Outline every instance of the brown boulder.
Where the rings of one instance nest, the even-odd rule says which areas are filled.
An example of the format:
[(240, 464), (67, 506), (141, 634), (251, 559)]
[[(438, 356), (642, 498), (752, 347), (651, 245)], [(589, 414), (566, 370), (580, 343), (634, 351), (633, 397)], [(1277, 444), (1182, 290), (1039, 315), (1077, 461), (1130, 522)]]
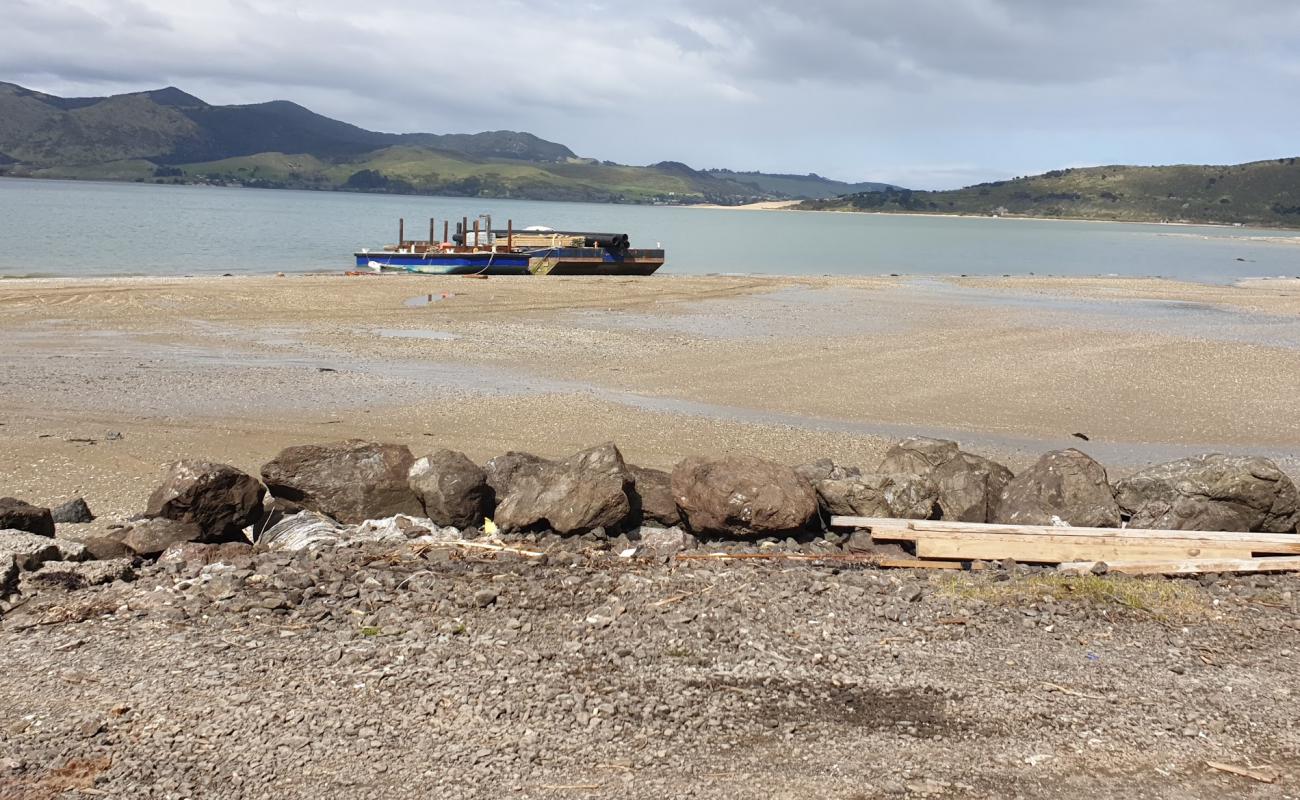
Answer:
[(1267, 458), (1206, 454), (1150, 467), (1116, 483), (1117, 501), (1129, 518), (1129, 526), (1137, 528), (1214, 531), (1243, 531), (1281, 533), (1294, 531), (1300, 514), (1300, 501), (1295, 484)]
[(419, 500), (408, 484), (408, 475), (414, 459), (409, 449), (402, 445), (350, 440), (345, 442), (287, 447), (262, 468), (262, 478), (273, 496), (291, 501), (349, 524), (401, 514), (417, 516), (423, 513)]
[(131, 553), (122, 541), (127, 531), (125, 526), (107, 528), (100, 522), (90, 524), (59, 524), (55, 536), (56, 540), (73, 542), (83, 546), (92, 559), (110, 559), (121, 558)]
[(17, 498), (7, 497), (0, 499), (0, 530), (20, 530), (42, 536), (53, 537), (55, 528), (50, 509), (36, 506)]
[(492, 490), (488, 485), (485, 472), (461, 452), (443, 449), (415, 461), (409, 472), (408, 483), (423, 507), (425, 516), (438, 525), (465, 528), (481, 525), (484, 517), (491, 509)]
[(856, 467), (845, 467), (838, 464), (830, 458), (823, 458), (816, 461), (803, 464), (794, 467), (795, 472), (813, 484), (823, 480), (842, 480), (861, 476), (861, 470)]
[(633, 515), (644, 521), (651, 521), (670, 527), (680, 523), (681, 515), (671, 490), (671, 477), (669, 473), (659, 470), (628, 465), (627, 469), (634, 481), (630, 495), (633, 503)]
[(203, 537), (203, 529), (195, 523), (178, 521), (160, 517), (135, 521), (126, 529), (120, 533), (122, 543), (131, 551), (141, 556), (150, 557), (157, 556), (174, 544), (186, 542), (200, 541)]
[(150, 496), (145, 514), (149, 517), (166, 519), (200, 526), (202, 541), (213, 541), (240, 537), (243, 529), (259, 520), (265, 489), (257, 479), (232, 466), (200, 460), (182, 460), (171, 465), (164, 473), (162, 483)]
[(487, 462), (484, 467), (487, 482), (498, 500), (509, 493), (516, 480), (530, 476), (535, 477), (547, 466), (554, 462), (526, 452), (510, 451), (501, 456), (494, 457)]
[(672, 472), (671, 485), (675, 500), (690, 528), (696, 532), (747, 537), (759, 537), (805, 529), (816, 514), (818, 507), (817, 495), (811, 484), (791, 468), (772, 462), (748, 456), (730, 456), (720, 459), (693, 457), (681, 461)]
[(926, 437), (910, 437), (902, 440), (888, 449), (876, 471), (885, 474), (910, 473), (920, 475), (927, 475), (958, 456), (959, 446), (956, 442)]
[(1045, 453), (1033, 466), (1012, 479), (1001, 493), (993, 521), (1006, 524), (1053, 525), (1056, 520), (1077, 527), (1119, 527), (1120, 512), (1104, 468), (1097, 462), (1075, 448)]
[(502, 530), (520, 530), (545, 525), (560, 533), (587, 532), (598, 527), (615, 528), (629, 517), (632, 506), (628, 493), (633, 481), (618, 449), (610, 442), (578, 453), (562, 461), (517, 471), (510, 483), (508, 492), (500, 498), (493, 519)]
[(958, 452), (955, 456), (931, 472), (929, 476), (937, 486), (941, 519), (968, 522), (984, 523), (991, 521), (1002, 492), (1013, 478), (1012, 472), (1004, 466), (986, 458), (964, 452)]
[(937, 485), (928, 478), (913, 474), (899, 473), (895, 474), (869, 474), (853, 478), (817, 481), (815, 487), (825, 509), (831, 515), (915, 519), (934, 519), (939, 514), (939, 494)]

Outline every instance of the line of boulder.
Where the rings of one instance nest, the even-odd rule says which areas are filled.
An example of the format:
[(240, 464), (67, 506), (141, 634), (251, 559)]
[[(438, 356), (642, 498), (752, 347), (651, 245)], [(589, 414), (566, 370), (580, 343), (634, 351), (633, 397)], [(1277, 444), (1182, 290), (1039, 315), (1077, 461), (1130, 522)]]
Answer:
[(358, 440), (287, 447), (265, 464), (257, 478), (227, 464), (185, 459), (168, 466), (141, 516), (123, 525), (73, 541), (56, 532), (56, 520), (83, 521), (91, 516), (80, 499), (54, 511), (11, 498), (0, 498), (0, 592), (15, 570), (37, 568), (48, 561), (67, 564), (94, 559), (155, 558), (177, 544), (250, 542), (287, 548), (340, 540), (344, 527), (369, 524), (372, 534), (400, 536), (413, 529), (409, 522), (375, 524), (371, 521), (424, 519), (423, 534), (435, 536), (484, 527), (488, 519), (504, 534), (539, 532), (570, 535), (642, 529), (675, 529), (699, 538), (754, 540), (817, 533), (833, 515), (1099, 527), (1296, 532), (1300, 502), (1294, 482), (1267, 458), (1208, 454), (1152, 466), (1112, 484), (1103, 466), (1076, 448), (1049, 452), (1019, 474), (988, 458), (961, 450), (956, 442), (914, 436), (892, 446), (872, 473), (825, 459), (793, 467), (750, 456), (688, 457), (669, 472), (627, 464), (617, 446), (607, 442), (556, 461), (513, 451), (478, 465), (461, 452), (442, 449), (417, 459), (407, 446)]

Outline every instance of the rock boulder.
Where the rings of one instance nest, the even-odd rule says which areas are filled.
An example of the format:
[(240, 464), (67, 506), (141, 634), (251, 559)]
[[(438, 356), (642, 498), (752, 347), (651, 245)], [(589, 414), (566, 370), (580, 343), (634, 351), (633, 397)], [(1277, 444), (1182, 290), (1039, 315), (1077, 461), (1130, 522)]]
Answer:
[(559, 533), (581, 533), (600, 527), (614, 529), (628, 519), (633, 505), (628, 493), (634, 482), (617, 447), (611, 442), (582, 451), (562, 461), (518, 470), (511, 480), (506, 494), (501, 496), (493, 518), (499, 528), (506, 531), (521, 530), (545, 525)]
[(659, 470), (628, 465), (627, 469), (633, 480), (632, 491), (630, 495), (633, 502), (633, 515), (644, 521), (654, 522), (669, 527), (679, 524), (682, 518), (671, 489), (671, 477), (669, 473)]
[(1300, 501), (1295, 484), (1269, 458), (1207, 454), (1150, 467), (1118, 482), (1116, 486), (1117, 503), (1129, 518), (1129, 526), (1137, 528), (1214, 531), (1289, 532), (1295, 530), (1300, 513)]
[(671, 486), (676, 503), (689, 527), (696, 532), (755, 538), (805, 529), (817, 514), (818, 504), (817, 495), (812, 485), (790, 467), (748, 456), (730, 456), (718, 459), (694, 457), (681, 461), (672, 472)]
[(262, 478), (273, 496), (285, 499), (348, 524), (400, 514), (419, 516), (424, 513), (419, 500), (409, 486), (408, 477), (414, 459), (409, 449), (401, 445), (351, 440), (335, 443), (287, 447), (262, 468)]
[(461, 452), (443, 449), (415, 461), (409, 472), (408, 483), (423, 507), (425, 516), (438, 525), (467, 528), (480, 525), (485, 515), (491, 511), (492, 493), (483, 470)]
[(889, 448), (881, 464), (880, 471), (913, 473), (930, 479), (937, 485), (940, 512), (943, 519), (968, 522), (989, 522), (1003, 490), (1013, 477), (1007, 468), (988, 459), (961, 450), (956, 442), (924, 437), (910, 437)]
[(817, 481), (815, 487), (825, 509), (831, 515), (918, 519), (933, 519), (939, 515), (939, 494), (937, 485), (929, 478), (907, 473), (871, 474), (850, 478)]
[(828, 458), (823, 458), (816, 461), (799, 465), (793, 468), (795, 472), (813, 484), (823, 480), (841, 480), (861, 476), (861, 470), (856, 467), (845, 467)]
[(955, 456), (931, 472), (929, 476), (937, 486), (938, 500), (942, 518), (948, 520), (982, 523), (991, 521), (1002, 493), (1013, 478), (1012, 472), (1004, 466), (986, 458), (965, 452), (958, 452)]
[(511, 451), (501, 456), (494, 457), (487, 462), (484, 468), (487, 482), (498, 501), (509, 493), (516, 480), (531, 476), (535, 477), (546, 467), (555, 463), (530, 453)]
[(19, 530), (42, 536), (53, 537), (55, 528), (50, 509), (36, 506), (17, 498), (6, 497), (0, 499), (0, 530)]
[(895, 444), (887, 450), (876, 472), (886, 474), (910, 473), (920, 475), (927, 475), (958, 456), (960, 446), (956, 442), (926, 437), (909, 437)]
[(1011, 480), (1000, 494), (993, 522), (1008, 524), (1053, 525), (1054, 518), (1074, 527), (1119, 527), (1120, 512), (1104, 468), (1097, 462), (1075, 448), (1045, 453), (1034, 465)]
[(162, 481), (149, 498), (145, 516), (199, 526), (202, 540), (215, 541), (242, 537), (242, 529), (259, 521), (265, 489), (258, 480), (232, 466), (200, 460), (182, 460), (171, 465), (164, 473)]
[(182, 522), (160, 517), (135, 521), (130, 526), (118, 533), (122, 543), (132, 552), (143, 557), (153, 557), (162, 553), (173, 544), (203, 540), (203, 530), (198, 524), (191, 522)]
[(47, 561), (63, 560), (63, 554), (57, 541), (51, 537), (20, 530), (0, 530), (0, 563), (11, 557), (20, 570), (34, 570)]
[(81, 524), (93, 522), (95, 518), (84, 499), (80, 497), (75, 497), (52, 508), (51, 513), (53, 521), (57, 524)]

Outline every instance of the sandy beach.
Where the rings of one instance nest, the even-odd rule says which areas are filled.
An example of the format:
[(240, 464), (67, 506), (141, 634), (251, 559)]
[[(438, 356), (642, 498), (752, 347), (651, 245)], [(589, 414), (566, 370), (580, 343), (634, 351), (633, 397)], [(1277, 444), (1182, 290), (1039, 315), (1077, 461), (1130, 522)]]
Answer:
[(82, 493), (102, 511), (138, 512), (162, 464), (181, 457), (210, 457), (254, 471), (285, 445), (357, 437), (405, 443), (418, 452), (451, 446), (481, 460), (514, 448), (555, 457), (607, 439), (616, 441), (632, 461), (665, 468), (690, 453), (743, 452), (790, 462), (824, 456), (871, 467), (889, 442), (912, 433), (950, 437), (1019, 468), (1047, 449), (1078, 445), (1119, 473), (1156, 461), (1214, 449), (1272, 455), (1294, 474), (1300, 449), (1300, 281), (1269, 281), (1229, 287), (1142, 280), (681, 277), (527, 280), (315, 275), (280, 277), (65, 279), (13, 280), (0, 284), (0, 438), (5, 454), (0, 473), (7, 492), (43, 503)]

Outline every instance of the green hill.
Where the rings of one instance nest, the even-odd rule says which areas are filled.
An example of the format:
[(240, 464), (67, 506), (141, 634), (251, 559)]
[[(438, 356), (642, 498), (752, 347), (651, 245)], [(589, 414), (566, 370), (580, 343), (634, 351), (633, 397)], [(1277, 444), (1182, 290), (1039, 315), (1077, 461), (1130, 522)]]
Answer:
[(679, 204), (704, 202), (734, 204), (764, 200), (821, 197), (882, 184), (846, 184), (819, 177), (695, 170), (674, 161), (643, 167), (578, 158), (568, 147), (525, 132), (496, 131), (471, 134), (381, 133), (325, 117), (293, 103), (284, 101), (218, 107), (173, 87), (104, 98), (61, 98), (0, 82), (0, 176), (149, 181), (169, 183), (198, 182), (259, 187), (587, 201)]
[(880, 191), (899, 188), (889, 184), (873, 182), (849, 183), (823, 177), (814, 173), (804, 175), (782, 174), (770, 174), (758, 172), (739, 172), (727, 169), (709, 169), (704, 172), (721, 179), (753, 186), (756, 191), (784, 195), (793, 199), (823, 199), (853, 193)]
[(1300, 227), (1300, 159), (1292, 157), (1228, 166), (1183, 165), (1150, 167), (1112, 166), (1057, 170), (1040, 175), (980, 184), (951, 191), (912, 191), (897, 189), (849, 194), (832, 199), (806, 201), (799, 209), (824, 210), (1023, 216), (1145, 222), (1181, 222)]

